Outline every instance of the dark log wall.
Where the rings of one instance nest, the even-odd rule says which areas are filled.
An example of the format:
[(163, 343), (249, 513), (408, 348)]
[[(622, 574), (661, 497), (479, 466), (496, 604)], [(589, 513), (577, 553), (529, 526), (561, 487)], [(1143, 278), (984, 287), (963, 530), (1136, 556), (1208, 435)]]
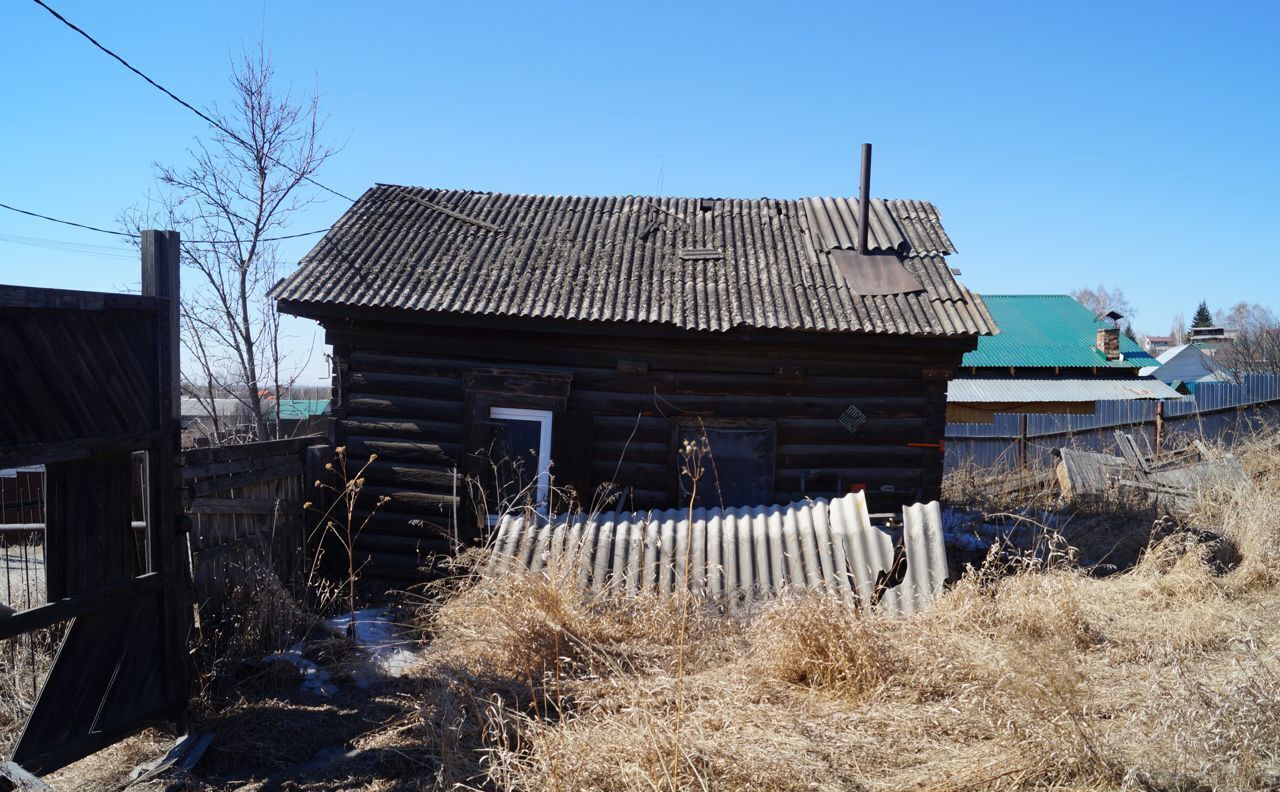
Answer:
[[(579, 419), (586, 456), (565, 453), (569, 441), (552, 440), (557, 485), (567, 477), (592, 490), (609, 481), (626, 488), (621, 507), (647, 508), (675, 506), (674, 425), (678, 419), (767, 419), (776, 429), (773, 502), (841, 494), (857, 483), (866, 485), (873, 510), (892, 511), (907, 503), (938, 498), (942, 472), (942, 449), (910, 444), (940, 444), (944, 435), (946, 381), (974, 340), (912, 340), (753, 331), (727, 335), (640, 337), (545, 330), (435, 326), (324, 319), (336, 359), (334, 439), (357, 460), (378, 453), (367, 475), (366, 498), (387, 495), (392, 499), (371, 521), (356, 545), (381, 577), (411, 576), (414, 567), (430, 554), (448, 552), (455, 496), (462, 505), (456, 527), (465, 541), (480, 533), (468, 511), (466, 482), (454, 480), (454, 470), (468, 471), (468, 406), (477, 398), (472, 387), (500, 390), (501, 375), (474, 372), (517, 369), (556, 372), (568, 390), (558, 390), (557, 375), (515, 381), (509, 399), (486, 393), (490, 403), (557, 410), (557, 422)], [(856, 432), (848, 432), (838, 419), (853, 404), (868, 418)]]

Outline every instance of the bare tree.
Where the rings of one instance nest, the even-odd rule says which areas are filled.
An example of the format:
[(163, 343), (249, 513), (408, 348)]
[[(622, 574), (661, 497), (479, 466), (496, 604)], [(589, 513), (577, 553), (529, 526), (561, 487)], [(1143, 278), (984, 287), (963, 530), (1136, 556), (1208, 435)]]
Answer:
[(1132, 320), (1137, 311), (1130, 303), (1120, 288), (1108, 289), (1100, 284), (1096, 289), (1085, 288), (1072, 291), (1071, 296), (1092, 312), (1096, 317), (1101, 318), (1111, 311), (1121, 314), (1124, 319), (1120, 326), (1124, 333), (1129, 337), (1136, 340), (1136, 335), (1132, 326)]
[(273, 420), (274, 410), (306, 362), (287, 361), (280, 347), (280, 317), (266, 293), (279, 278), (281, 262), (274, 237), (283, 235), (290, 220), (301, 210), (319, 199), (311, 178), (335, 151), (323, 143), (318, 97), (314, 93), (300, 98), (277, 87), (270, 55), (260, 43), (255, 53), (245, 52), (233, 67), (234, 104), (226, 111), (216, 106), (207, 112), (217, 123), (208, 140), (198, 140), (190, 150), (191, 164), (181, 167), (155, 164), (161, 189), (159, 212), (131, 211), (124, 221), (134, 227), (157, 222), (183, 232), (183, 263), (196, 277), (184, 279), (182, 304), (183, 344), (195, 372), (183, 372), (184, 395), (198, 400), (208, 415), (215, 443), (229, 440), (216, 399), (232, 399), (248, 413), (248, 425), (232, 433), (233, 439), (261, 439), (278, 433), (279, 421)]
[(1187, 343), (1188, 339), (1188, 325), (1184, 313), (1178, 313), (1173, 318), (1170, 333), (1171, 344), (1175, 346)]
[(1240, 302), (1225, 312), (1218, 312), (1217, 325), (1235, 330), (1234, 341), (1221, 349), (1216, 359), (1220, 362), (1238, 379), (1249, 373), (1265, 373), (1280, 374), (1280, 322), (1273, 311), (1263, 305)]

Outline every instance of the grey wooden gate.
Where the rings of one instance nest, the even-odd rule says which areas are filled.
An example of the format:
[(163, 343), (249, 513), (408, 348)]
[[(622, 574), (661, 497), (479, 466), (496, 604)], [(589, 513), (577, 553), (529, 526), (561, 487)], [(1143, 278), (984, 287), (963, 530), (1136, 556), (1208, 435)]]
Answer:
[[(66, 624), (58, 651), (13, 750), (12, 760), (33, 772), (46, 773), (93, 752), (156, 720), (182, 720), (188, 693), (186, 648), (191, 621), (190, 573), (180, 506), (178, 363), (178, 234), (148, 230), (142, 236), (142, 296), (0, 286), (0, 468), (39, 464), (46, 465), (44, 548), (47, 602), (0, 618), (0, 641), (59, 624)], [(135, 470), (140, 454), (145, 531), (133, 528)]]

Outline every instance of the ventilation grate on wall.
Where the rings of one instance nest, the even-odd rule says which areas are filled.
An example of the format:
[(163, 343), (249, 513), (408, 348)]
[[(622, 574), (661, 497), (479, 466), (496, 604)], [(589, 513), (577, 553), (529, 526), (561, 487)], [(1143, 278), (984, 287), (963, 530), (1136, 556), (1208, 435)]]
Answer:
[(840, 423), (851, 433), (856, 432), (867, 420), (865, 415), (855, 405), (850, 405), (842, 414), (839, 419)]

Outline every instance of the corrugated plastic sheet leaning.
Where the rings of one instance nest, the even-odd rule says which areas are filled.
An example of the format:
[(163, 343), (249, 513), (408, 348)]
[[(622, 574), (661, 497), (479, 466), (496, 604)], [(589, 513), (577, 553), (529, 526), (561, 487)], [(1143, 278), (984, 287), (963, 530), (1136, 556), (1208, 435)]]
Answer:
[[(796, 502), (786, 505), (694, 510), (691, 523), (688, 510), (677, 509), (580, 515), (548, 520), (541, 517), (508, 516), (501, 520), (489, 564), (490, 572), (523, 567), (536, 572), (551, 568), (575, 576), (580, 588), (594, 592), (634, 595), (642, 591), (670, 595), (687, 581), (691, 591), (745, 605), (792, 590), (811, 588), (836, 592), (853, 605), (871, 606), (879, 573), (892, 569), (895, 554), (894, 539), (887, 530), (872, 525), (862, 492), (835, 499)], [(901, 583), (883, 590), (879, 606), (906, 614), (921, 610), (940, 594), (948, 573), (938, 502), (904, 507), (902, 538), (907, 571)]]

